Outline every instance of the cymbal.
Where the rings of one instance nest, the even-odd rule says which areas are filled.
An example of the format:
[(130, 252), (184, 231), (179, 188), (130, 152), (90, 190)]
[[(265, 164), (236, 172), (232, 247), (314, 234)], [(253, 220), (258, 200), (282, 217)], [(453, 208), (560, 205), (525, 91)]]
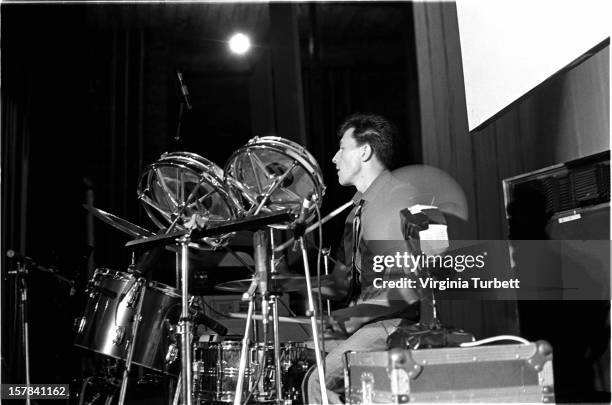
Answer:
[[(305, 290), (307, 286), (305, 277), (296, 275), (278, 275), (276, 276), (272, 276), (268, 285), (269, 291), (282, 292), (293, 292), (303, 290)], [(243, 279), (222, 283), (216, 286), (214, 288), (223, 291), (240, 292), (244, 292), (248, 290), (252, 282), (252, 279)], [(330, 276), (321, 276), (321, 285), (326, 286), (331, 285), (333, 281)], [(311, 286), (317, 286), (317, 277), (311, 277)]]
[(91, 205), (83, 204), (84, 208), (93, 215), (104, 222), (125, 233), (133, 237), (138, 238), (150, 237), (155, 235), (155, 233), (130, 222), (115, 215), (92, 206)]

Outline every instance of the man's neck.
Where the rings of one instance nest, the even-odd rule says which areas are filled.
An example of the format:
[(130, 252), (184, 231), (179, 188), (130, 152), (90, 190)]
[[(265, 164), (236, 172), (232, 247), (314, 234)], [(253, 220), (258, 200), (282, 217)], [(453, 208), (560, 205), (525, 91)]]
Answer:
[(364, 193), (379, 175), (384, 172), (384, 168), (380, 167), (372, 170), (365, 170), (357, 180), (354, 184), (358, 192)]

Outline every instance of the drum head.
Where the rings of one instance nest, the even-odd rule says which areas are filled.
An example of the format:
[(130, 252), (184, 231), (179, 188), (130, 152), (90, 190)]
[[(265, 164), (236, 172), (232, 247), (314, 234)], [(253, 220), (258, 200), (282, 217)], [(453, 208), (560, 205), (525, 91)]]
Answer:
[[(320, 169), (318, 164), (312, 155), (297, 143), (278, 137), (255, 137), (231, 156), (225, 167), (226, 182), (237, 188), (245, 201), (245, 210), (252, 214), (263, 200), (261, 210), (265, 212), (290, 209), (296, 213), (299, 211), (304, 199), (311, 197), (320, 206), (325, 189)], [(315, 210), (313, 206), (310, 215)]]
[[(165, 230), (172, 226), (174, 230), (184, 229), (187, 222), (195, 215), (197, 220), (212, 226), (236, 218), (241, 213), (241, 208), (232, 192), (227, 190), (223, 182), (223, 170), (212, 162), (196, 154), (187, 152), (164, 153), (159, 160), (146, 168), (140, 179), (138, 190), (138, 196), (150, 217), (158, 227)], [(205, 239), (209, 244), (216, 245), (222, 243), (228, 236)]]

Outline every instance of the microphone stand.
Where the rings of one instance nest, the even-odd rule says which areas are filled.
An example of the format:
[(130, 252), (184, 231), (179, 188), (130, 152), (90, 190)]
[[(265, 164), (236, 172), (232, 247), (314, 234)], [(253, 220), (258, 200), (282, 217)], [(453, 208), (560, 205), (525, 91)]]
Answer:
[(176, 73), (181, 94), (182, 98), (179, 107), (177, 126), (176, 132), (173, 140), (177, 149), (179, 149), (181, 141), (180, 135), (183, 118), (184, 118), (185, 108), (189, 111), (193, 110), (189, 98), (189, 92), (187, 87), (183, 80), (182, 74), (177, 68)]
[[(19, 287), (19, 308), (22, 336), (22, 344), (25, 363), (25, 373), (26, 385), (28, 392), (31, 383), (30, 376), (30, 361), (29, 338), (28, 311), (28, 292), (27, 277), (28, 273), (27, 266), (23, 263), (18, 263), (17, 270), (8, 273), (16, 275), (16, 281)], [(30, 405), (31, 401), (28, 394), (26, 397), (26, 404)]]
[[(17, 263), (17, 270), (8, 271), (8, 275), (14, 275), (19, 289), (19, 310), (21, 327), (22, 341), (25, 371), (25, 383), (28, 390), (31, 384), (30, 373), (30, 357), (29, 334), (28, 308), (29, 304), (28, 295), (28, 284), (27, 279), (29, 272), (29, 267), (38, 270), (42, 272), (49, 273), (59, 280), (64, 282), (71, 286), (71, 291), (74, 287), (74, 281), (66, 278), (57, 273), (55, 269), (46, 267), (37, 263), (30, 258), (12, 250), (6, 252), (7, 257), (16, 259)], [(26, 404), (30, 405), (31, 401), (28, 394), (26, 397)]]

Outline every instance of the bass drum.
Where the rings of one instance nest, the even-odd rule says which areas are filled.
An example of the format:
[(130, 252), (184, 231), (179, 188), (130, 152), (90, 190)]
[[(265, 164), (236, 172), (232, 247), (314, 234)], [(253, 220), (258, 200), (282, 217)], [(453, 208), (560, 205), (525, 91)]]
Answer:
[[(241, 216), (242, 208), (231, 186), (225, 187), (223, 170), (214, 163), (194, 153), (186, 152), (164, 153), (158, 161), (148, 166), (140, 178), (137, 194), (151, 220), (162, 230), (179, 230), (184, 229), (186, 224), (195, 215), (197, 221), (213, 226), (221, 224)], [(203, 241), (214, 247), (222, 246), (232, 234), (209, 238), (205, 237)]]
[(89, 294), (83, 317), (77, 319), (75, 345), (102, 354), (123, 360), (127, 358), (127, 341), (133, 341), (132, 330), (134, 315), (137, 308), (140, 293), (144, 294), (137, 334), (134, 344), (133, 363), (159, 372), (170, 373), (169, 367), (177, 357), (177, 343), (172, 329), (179, 321), (181, 299), (178, 291), (161, 283), (151, 282), (147, 284), (144, 279), (138, 279), (128, 273), (115, 271), (108, 269), (97, 269), (88, 287)]
[[(244, 146), (232, 154), (225, 166), (225, 182), (229, 187), (239, 190), (245, 210), (248, 214), (252, 214), (290, 209), (294, 214), (298, 214), (305, 198), (308, 198), (320, 207), (325, 190), (321, 169), (315, 159), (305, 148), (294, 142), (280, 137), (267, 136), (253, 138)], [(308, 210), (309, 219), (313, 218), (315, 211), (315, 205), (313, 204)]]

